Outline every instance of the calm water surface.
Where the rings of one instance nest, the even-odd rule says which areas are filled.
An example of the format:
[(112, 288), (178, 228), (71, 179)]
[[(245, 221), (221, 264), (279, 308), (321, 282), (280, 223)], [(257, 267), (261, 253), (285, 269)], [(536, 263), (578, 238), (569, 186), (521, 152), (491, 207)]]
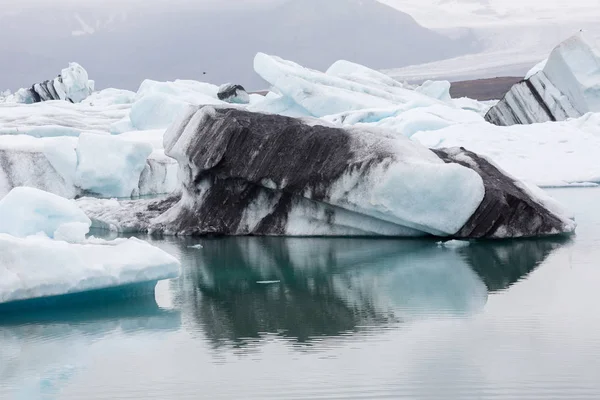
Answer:
[[(442, 248), (428, 240), (311, 239), (240, 238), (218, 239), (169, 239), (153, 243), (183, 259), (183, 275), (179, 280), (159, 283), (154, 300), (24, 315), (17, 318), (0, 317), (0, 399), (355, 399), (600, 399), (600, 193), (599, 189), (569, 189), (550, 192), (575, 212), (579, 225), (577, 236), (566, 240), (548, 239), (502, 242), (482, 242), (458, 249)], [(189, 248), (200, 243), (203, 249)]]

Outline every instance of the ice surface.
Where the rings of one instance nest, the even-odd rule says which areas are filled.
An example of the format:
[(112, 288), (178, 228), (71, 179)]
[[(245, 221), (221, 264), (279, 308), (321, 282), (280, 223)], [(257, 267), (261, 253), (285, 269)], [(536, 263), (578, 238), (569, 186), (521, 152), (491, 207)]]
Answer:
[(546, 62), (538, 65), (528, 74), (528, 79), (513, 86), (503, 99), (486, 114), (486, 120), (498, 125), (526, 124), (550, 121), (561, 121), (571, 118), (579, 117), (588, 112), (600, 112), (600, 51), (594, 49), (581, 32), (559, 44), (552, 52)]
[(447, 81), (434, 81), (428, 80), (415, 89), (418, 92), (445, 102), (451, 102), (450, 90), (451, 84)]
[(82, 101), (92, 93), (94, 88), (93, 83), (89, 80), (87, 71), (80, 65), (76, 63), (70, 63), (68, 67), (62, 70), (59, 81), (61, 83), (60, 88), (64, 91), (66, 98), (77, 104)]
[(228, 83), (220, 86), (217, 95), (219, 99), (228, 103), (239, 104), (250, 104), (250, 98), (243, 86)]
[(134, 283), (151, 282), (178, 277), (180, 263), (175, 258), (161, 250), (143, 241), (134, 238), (111, 241), (92, 240), (82, 244), (69, 243), (42, 236), (17, 237), (6, 234), (0, 234), (0, 303), (43, 297), (83, 292), (91, 290), (115, 287)]
[(578, 119), (567, 121), (528, 125), (516, 125), (508, 127), (500, 127), (487, 123), (451, 126), (437, 131), (416, 133), (412, 138), (429, 147), (446, 147), (463, 146), (479, 154), (487, 156), (502, 168), (515, 177), (545, 187), (581, 185), (600, 182), (600, 169), (596, 160), (600, 150), (600, 114), (589, 113)]
[(146, 166), (146, 162), (153, 149), (150, 144), (130, 141), (114, 136), (109, 136), (90, 134), (82, 134), (79, 138), (77, 149), (77, 166), (75, 180), (76, 185), (83, 190), (103, 197), (131, 197), (139, 194), (139, 183), (142, 172)]
[(528, 71), (524, 78), (524, 79), (528, 79), (539, 72), (543, 71), (548, 61), (548, 59), (544, 59), (537, 64), (531, 69)]
[(15, 134), (13, 135), (25, 134), (37, 137), (60, 136), (77, 136), (82, 132), (109, 133), (111, 125), (127, 116), (131, 106), (127, 104), (111, 104), (101, 107), (91, 106), (87, 104), (73, 104), (61, 101), (51, 101), (28, 105), (9, 103), (0, 103), (0, 135)]
[(410, 137), (417, 132), (441, 129), (456, 124), (467, 124), (484, 122), (482, 116), (476, 112), (453, 108), (446, 105), (438, 104), (430, 106), (420, 106), (415, 101), (399, 107), (383, 109), (366, 109), (341, 113), (323, 117), (323, 119), (334, 124), (384, 128), (390, 132), (394, 132), (403, 136)]
[(131, 114), (112, 124), (111, 132), (117, 134), (135, 130), (148, 130), (168, 127), (189, 105), (216, 104), (226, 104), (218, 98), (218, 87), (211, 84), (188, 80), (178, 80), (171, 82), (160, 82), (148, 79), (143, 81), (135, 96), (131, 109)]
[(563, 42), (552, 51), (543, 70), (548, 79), (563, 93), (568, 97), (575, 108), (582, 114), (592, 111), (600, 113), (600, 50), (596, 49), (590, 41), (580, 32)]
[[(130, 193), (126, 196), (171, 193), (177, 187), (177, 163), (171, 158), (165, 156), (162, 147), (162, 131), (140, 131), (123, 135), (123, 138), (90, 134), (82, 134), (83, 140), (72, 137), (36, 138), (25, 135), (0, 136), (0, 199), (14, 187), (23, 186), (38, 188), (68, 198), (74, 198), (85, 190), (90, 191), (99, 190), (106, 196), (115, 196)], [(90, 135), (96, 139), (102, 137), (106, 145), (112, 145), (109, 153), (101, 152), (89, 140)], [(146, 160), (140, 158), (150, 151)], [(137, 176), (138, 182), (133, 184)], [(112, 184), (113, 188), (105, 187)], [(152, 150), (155, 144), (157, 149)]]
[(68, 241), (80, 241), (85, 237), (91, 225), (91, 221), (79, 207), (72, 201), (56, 195), (36, 189), (24, 187), (18, 187), (11, 190), (4, 198), (0, 199), (0, 232), (18, 237), (25, 237), (42, 232), (52, 239), (56, 233), (63, 239), (71, 239)]
[[(439, 100), (402, 87), (399, 83), (393, 86), (383, 83), (386, 78), (378, 78), (375, 70), (370, 77), (365, 71), (367, 67), (348, 67), (346, 63), (341, 66), (331, 66), (332, 75), (305, 68), (293, 62), (274, 56), (258, 53), (255, 58), (254, 63), (255, 71), (275, 88), (281, 95), (291, 99), (315, 117), (321, 117), (332, 114), (368, 108), (392, 108), (412, 101), (428, 105), (438, 104)], [(338, 73), (343, 77), (334, 75), (340, 71), (344, 72), (361, 71), (350, 75)]]
[(38, 188), (70, 199), (77, 195), (78, 190), (75, 186), (74, 179), (77, 162), (77, 156), (75, 150), (78, 139), (69, 137), (59, 137), (39, 139), (24, 135), (15, 136), (0, 136), (0, 199), (15, 187), (24, 186)]

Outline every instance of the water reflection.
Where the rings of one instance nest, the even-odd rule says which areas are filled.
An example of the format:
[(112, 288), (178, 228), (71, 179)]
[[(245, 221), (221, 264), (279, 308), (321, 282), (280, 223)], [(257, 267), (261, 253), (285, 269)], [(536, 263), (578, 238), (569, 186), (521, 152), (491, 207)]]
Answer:
[[(175, 285), (176, 300), (189, 322), (199, 327), (214, 346), (229, 345), (241, 347), (260, 339), (268, 333), (291, 339), (299, 343), (309, 343), (315, 338), (345, 336), (358, 332), (375, 331), (416, 319), (467, 316), (483, 310), (489, 292), (505, 289), (535, 269), (551, 252), (565, 243), (567, 239), (550, 239), (502, 242), (479, 242), (460, 249), (446, 249), (429, 240), (412, 240), (269, 238), (224, 238), (199, 240), (175, 239), (159, 242), (165, 249), (179, 254), (184, 263), (184, 275)], [(200, 242), (203, 248), (189, 248)]]
[(169, 332), (179, 329), (181, 325), (180, 311), (160, 309), (153, 297), (148, 298), (131, 299), (126, 302), (117, 302), (99, 303), (94, 305), (82, 304), (66, 308), (18, 313), (4, 313), (0, 315), (0, 398), (3, 388), (9, 389), (12, 394), (10, 398), (23, 399), (53, 398), (58, 392), (82, 367), (86, 351), (94, 342), (112, 335), (129, 336), (150, 332)]

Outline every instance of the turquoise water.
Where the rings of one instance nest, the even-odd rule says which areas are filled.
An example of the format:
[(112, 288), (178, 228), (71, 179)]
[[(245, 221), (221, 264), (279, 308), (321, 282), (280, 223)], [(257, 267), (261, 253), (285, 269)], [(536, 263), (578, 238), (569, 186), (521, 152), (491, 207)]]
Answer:
[(183, 259), (183, 277), (157, 285), (155, 298), (0, 317), (0, 399), (486, 399), (600, 399), (600, 265), (600, 189), (569, 189), (550, 192), (576, 213), (579, 226), (576, 238), (474, 243), (464, 248), (448, 249), (426, 240), (227, 238), (223, 239), (169, 239), (152, 242)]

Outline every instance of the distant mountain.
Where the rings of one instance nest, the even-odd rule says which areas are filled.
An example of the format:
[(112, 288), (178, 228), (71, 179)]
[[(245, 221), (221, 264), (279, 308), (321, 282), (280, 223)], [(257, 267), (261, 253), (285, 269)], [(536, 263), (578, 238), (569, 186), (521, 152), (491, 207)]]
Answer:
[(52, 8), (41, 6), (10, 15), (0, 15), (0, 36), (12, 39), (0, 42), (0, 87), (13, 89), (53, 77), (70, 61), (77, 61), (86, 68), (99, 87), (121, 87), (135, 90), (144, 78), (166, 80), (178, 78), (204, 80), (214, 83), (239, 82), (251, 90), (267, 86), (252, 70), (252, 61), (256, 52), (261, 51), (293, 60), (312, 68), (324, 69), (337, 59), (346, 59), (377, 68), (389, 68), (434, 61), (477, 51), (474, 38), (451, 39), (421, 26), (410, 16), (373, 0), (301, 0), (275, 1), (261, 5), (223, 8), (193, 7), (192, 3), (175, 0), (167, 7), (144, 7), (140, 2), (136, 8), (105, 7), (101, 9), (85, 8)]

